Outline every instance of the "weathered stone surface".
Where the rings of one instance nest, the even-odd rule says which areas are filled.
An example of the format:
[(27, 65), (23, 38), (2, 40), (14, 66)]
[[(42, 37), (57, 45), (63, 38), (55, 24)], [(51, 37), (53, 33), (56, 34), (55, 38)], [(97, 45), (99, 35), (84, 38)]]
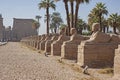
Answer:
[(117, 35), (113, 34), (109, 36), (111, 36), (111, 41), (112, 43), (116, 43), (120, 44), (120, 35)]
[(60, 57), (61, 53), (61, 46), (65, 40), (66, 41), (70, 39), (70, 37), (69, 36), (61, 35), (60, 35), (57, 41), (54, 41), (51, 45), (51, 55), (59, 55)]
[(53, 35), (46, 35), (48, 36), (44, 39), (46, 40), (42, 40), (40, 43), (40, 47), (41, 45), (40, 50), (45, 50), (45, 44), (47, 40), (51, 40), (52, 36)]
[(29, 45), (29, 46), (33, 46), (33, 36), (30, 36)]
[(37, 48), (39, 40), (41, 40), (42, 36), (40, 34), (37, 38), (36, 42), (35, 43), (35, 48)]
[(93, 23), (92, 28), (92, 32), (95, 32), (100, 30), (100, 24), (98, 23)]
[(71, 59), (77, 59), (77, 56), (78, 46), (81, 42), (81, 41), (85, 39), (83, 36), (77, 34), (76, 29), (72, 28), (71, 30), (72, 36), (71, 35), (70, 40), (64, 42), (62, 46), (61, 47), (61, 56), (62, 58)]
[(46, 37), (45, 33), (44, 35), (42, 35), (40, 40), (39, 40), (37, 44), (38, 44), (37, 47), (38, 51), (39, 50), (41, 46), (40, 43), (43, 39), (44, 41)]
[(114, 63), (114, 78), (119, 79), (120, 79), (120, 46), (119, 44), (118, 49), (115, 50), (115, 54)]
[(113, 66), (114, 60), (114, 54), (115, 50), (117, 47), (117, 45), (112, 43), (103, 43), (105, 44), (100, 43), (94, 44), (95, 43), (90, 44), (85, 42), (82, 42), (81, 45), (78, 46), (78, 62), (77, 63), (81, 66), (86, 66), (86, 65), (90, 67), (109, 67), (107, 66), (112, 67)]
[(98, 31), (98, 32), (92, 34), (92, 35), (88, 41), (88, 42), (93, 43), (104, 43), (109, 42), (111, 38), (110, 35), (106, 34), (103, 33)]
[(54, 41), (58, 40), (59, 35), (57, 34), (53, 36), (51, 40), (47, 40), (45, 44), (45, 52), (49, 53), (50, 55), (51, 53), (50, 54), (51, 50), (51, 45)]
[(60, 57), (61, 53), (61, 45), (62, 45), (64, 41), (68, 41), (70, 38), (71, 37), (64, 35), (66, 34), (65, 31), (66, 31), (65, 28), (63, 28), (60, 33), (60, 35), (58, 39), (59, 40), (54, 41), (51, 45), (51, 55), (59, 55)]
[(86, 65), (90, 67), (113, 67), (114, 61), (115, 50), (117, 47), (119, 43), (119, 39), (116, 34), (116, 36), (111, 36), (107, 34), (97, 31), (93, 31), (93, 33), (90, 39), (85, 41), (82, 41), (80, 45), (78, 47), (78, 56), (77, 63), (81, 66), (86, 66)]
[(33, 46), (31, 47), (35, 48), (36, 44), (37, 44), (38, 36), (34, 36), (33, 39)]

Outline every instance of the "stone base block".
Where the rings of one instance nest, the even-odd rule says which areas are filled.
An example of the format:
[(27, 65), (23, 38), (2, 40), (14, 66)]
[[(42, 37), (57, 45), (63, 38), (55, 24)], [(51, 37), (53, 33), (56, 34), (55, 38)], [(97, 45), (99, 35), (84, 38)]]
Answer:
[(53, 41), (47, 41), (45, 45), (45, 52), (46, 52), (50, 53), (51, 51), (51, 45)]
[(61, 46), (63, 42), (61, 41), (62, 42), (58, 42), (51, 44), (51, 55), (54, 55), (61, 56)]
[(41, 45), (40, 50), (45, 50), (45, 42), (47, 41), (43, 41), (39, 44)]
[(68, 43), (70, 44), (63, 44), (61, 47), (61, 57), (68, 59), (77, 59), (77, 58), (78, 47), (77, 49), (78, 45), (76, 44), (70, 43), (72, 44)]
[(61, 56), (61, 45), (62, 45), (64, 41), (66, 41), (70, 40), (70, 37), (69, 36), (61, 35), (60, 35), (57, 41), (53, 42), (51, 45), (51, 55), (57, 55)]
[(119, 75), (119, 79), (120, 79), (120, 44), (118, 48), (118, 49), (115, 50), (115, 54), (114, 63), (114, 76), (115, 76)]
[(45, 52), (49, 53), (50, 55), (51, 53), (50, 54), (51, 50), (51, 44), (58, 39), (58, 37), (60, 36), (56, 35), (54, 36), (53, 36), (51, 40), (46, 41), (45, 46)]
[(112, 43), (96, 43), (98, 44), (90, 43), (86, 43), (82, 42), (81, 45), (78, 46), (78, 60), (77, 58), (78, 62), (77, 63), (81, 66), (86, 66), (86, 65), (90, 67), (113, 67), (114, 62), (115, 50), (117, 47), (117, 45)]

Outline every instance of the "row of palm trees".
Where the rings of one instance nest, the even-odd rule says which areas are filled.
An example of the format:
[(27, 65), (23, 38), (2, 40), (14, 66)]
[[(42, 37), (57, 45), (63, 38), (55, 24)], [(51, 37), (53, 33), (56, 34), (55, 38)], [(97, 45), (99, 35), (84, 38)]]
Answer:
[(113, 27), (113, 30), (115, 34), (117, 34), (116, 29), (117, 28), (120, 32), (120, 15), (117, 14), (119, 13), (113, 13), (115, 14), (111, 14), (108, 19), (108, 24)]
[(100, 2), (101, 3), (97, 3), (95, 7), (93, 8), (88, 16), (89, 18), (88, 19), (88, 23), (91, 27), (92, 25), (92, 24), (96, 22), (100, 23), (100, 31), (103, 32), (101, 31), (105, 32), (107, 27), (107, 33), (108, 31), (109, 26), (113, 27), (113, 30), (115, 34), (117, 34), (116, 29), (118, 27), (120, 27), (120, 15), (119, 15), (116, 13), (111, 14), (108, 19), (105, 19), (104, 16), (105, 15), (109, 14), (108, 13), (107, 7), (104, 5), (106, 4), (104, 4)]
[(42, 17), (38, 15), (35, 16), (36, 20), (34, 18), (32, 25), (33, 28), (37, 30), (37, 33), (39, 33), (40, 21), (39, 21)]
[(51, 8), (55, 10), (56, 9), (56, 5), (55, 5), (53, 0), (42, 0), (39, 4), (39, 9), (44, 8), (46, 11), (47, 23), (47, 34), (49, 34), (49, 17), (50, 19), (49, 14), (49, 8)]
[(50, 22), (50, 28), (52, 33), (57, 33), (59, 29), (59, 27), (62, 23), (63, 25), (63, 21), (59, 12), (53, 12), (53, 13), (50, 18), (51, 19)]
[[(79, 5), (82, 3), (89, 3), (90, 0), (63, 0), (65, 7), (67, 18), (67, 28), (68, 26), (67, 31), (69, 36), (70, 34), (70, 28), (75, 27), (76, 28), (77, 27), (78, 15)], [(55, 10), (56, 7), (54, 2), (56, 1), (57, 2), (61, 0), (42, 0), (39, 4), (39, 9), (44, 8), (46, 10), (47, 20), (47, 34), (49, 34), (49, 17), (50, 19), (49, 14), (49, 8), (51, 8)], [(69, 9), (68, 2), (70, 2), (71, 7), (71, 21), (70, 19), (69, 15), (70, 13)], [(75, 13), (74, 12), (74, 2), (76, 2), (76, 4)], [(71, 22), (70, 24), (70, 20)], [(75, 15), (75, 18), (74, 16)]]
[[(94, 22), (96, 22), (100, 23), (100, 31), (103, 32), (101, 31), (105, 32), (106, 31), (105, 29), (107, 28), (107, 31), (109, 27), (107, 26), (112, 26), (113, 28), (114, 33), (117, 34), (116, 29), (116, 27), (119, 27), (120, 23), (120, 15), (116, 14), (118, 13), (112, 14), (111, 14), (107, 20), (106, 18), (105, 20), (104, 15), (107, 15), (108, 13), (107, 6), (106, 8), (105, 4), (101, 3), (97, 3), (95, 7), (95, 9), (94, 7), (88, 16), (89, 17), (88, 20), (88, 25), (84, 22), (83, 20), (78, 18), (79, 6), (80, 4), (85, 3), (89, 3), (90, 0), (63, 0), (66, 12), (67, 22), (67, 28), (66, 30), (68, 31), (66, 31), (69, 36), (70, 34), (70, 29), (72, 28), (76, 28), (76, 29), (78, 32), (79, 33), (83, 32), (81, 30), (83, 29), (82, 26), (88, 27), (89, 24), (90, 27)], [(51, 8), (55, 10), (56, 8), (55, 1), (57, 2), (61, 0), (41, 0), (41, 2), (39, 4), (39, 9), (44, 8), (46, 10), (46, 14), (47, 30), (47, 34), (49, 34), (49, 28), (52, 29), (52, 28), (54, 29), (54, 33), (56, 33), (57, 27), (61, 25), (60, 24), (62, 23), (62, 19), (60, 18), (60, 14), (58, 13), (54, 13), (53, 12), (52, 17), (49, 12), (49, 8)], [(61, 23), (58, 23), (58, 24), (56, 23), (60, 21)], [(70, 2), (70, 7), (68, 6), (69, 4)], [(56, 19), (59, 17), (59, 20)], [(57, 14), (57, 18), (56, 16)]]

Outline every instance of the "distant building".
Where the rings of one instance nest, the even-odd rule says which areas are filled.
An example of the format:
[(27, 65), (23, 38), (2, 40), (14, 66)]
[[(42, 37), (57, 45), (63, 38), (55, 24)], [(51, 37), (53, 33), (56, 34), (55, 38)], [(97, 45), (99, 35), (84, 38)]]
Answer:
[(7, 26), (9, 27), (5, 28), (5, 32), (3, 33), (5, 33), (4, 38), (5, 40), (10, 41), (12, 40), (12, 33), (11, 26)]
[(29, 36), (37, 35), (37, 30), (32, 27), (33, 19), (20, 19), (14, 18), (13, 22), (12, 35), (12, 40), (15, 41), (20, 41), (21, 39), (21, 38)]
[(0, 41), (19, 41), (24, 37), (36, 35), (38, 35), (37, 32), (37, 30), (33, 28), (32, 27), (33, 19), (18, 19), (14, 18), (13, 23), (13, 28), (10, 27), (12, 26), (10, 26), (6, 28), (5, 27), (3, 24), (3, 19), (1, 14), (0, 17)]
[(3, 19), (1, 14), (0, 17), (0, 41), (3, 41), (4, 39), (4, 35), (5, 27), (3, 25)]

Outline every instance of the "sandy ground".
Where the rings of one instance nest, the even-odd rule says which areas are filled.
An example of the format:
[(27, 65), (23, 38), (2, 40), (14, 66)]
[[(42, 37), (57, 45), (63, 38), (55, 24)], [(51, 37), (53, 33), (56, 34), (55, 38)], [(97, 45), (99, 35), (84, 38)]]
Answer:
[[(70, 62), (72, 61), (65, 60), (65, 62), (60, 62), (59, 59), (60, 57), (55, 56), (51, 56), (47, 57), (43, 54), (41, 54), (36, 51), (30, 49), (24, 46), (19, 43), (15, 42), (10, 42), (5, 45), (1, 46), (0, 47), (0, 80), (106, 80), (106, 78), (110, 78), (112, 76), (100, 76), (99, 74), (95, 74), (96, 70), (90, 71), (91, 75), (86, 75), (81, 72), (83, 71), (75, 67), (75, 62), (71, 63)], [(95, 77), (99, 76), (98, 77), (98, 78)], [(99, 78), (101, 79), (98, 79)]]

